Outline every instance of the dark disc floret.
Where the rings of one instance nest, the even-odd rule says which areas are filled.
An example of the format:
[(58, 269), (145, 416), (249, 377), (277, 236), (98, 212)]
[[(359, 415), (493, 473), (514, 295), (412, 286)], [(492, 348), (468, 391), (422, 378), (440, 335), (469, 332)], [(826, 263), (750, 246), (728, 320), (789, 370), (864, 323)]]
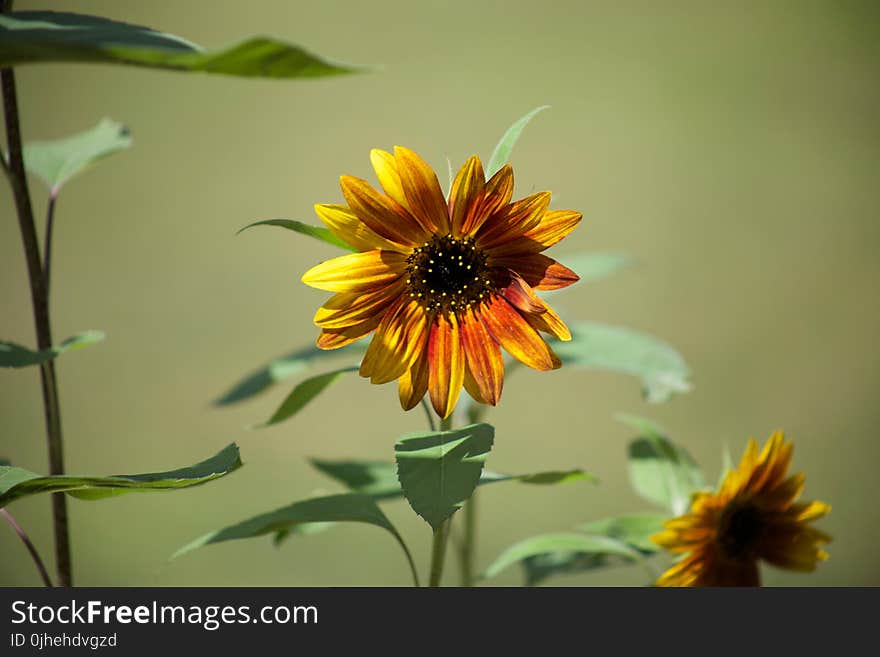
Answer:
[(450, 235), (436, 236), (421, 246), (414, 249), (407, 259), (407, 282), (410, 296), (420, 302), (426, 309), (453, 312), (461, 312), (471, 305), (488, 299), (496, 290), (488, 274), (485, 254), (468, 238), (456, 238)]
[(721, 520), (719, 532), (719, 542), (726, 556), (736, 559), (746, 557), (751, 557), (763, 529), (762, 511), (752, 504), (733, 506), (725, 510)]

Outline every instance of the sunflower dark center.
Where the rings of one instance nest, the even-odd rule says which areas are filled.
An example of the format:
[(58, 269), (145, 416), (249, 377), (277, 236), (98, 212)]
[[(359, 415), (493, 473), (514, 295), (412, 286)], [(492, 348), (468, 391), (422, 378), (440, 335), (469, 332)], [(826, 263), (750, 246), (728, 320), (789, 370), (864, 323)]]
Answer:
[(763, 522), (762, 515), (759, 509), (752, 504), (727, 508), (722, 515), (718, 537), (719, 544), (727, 557), (735, 559), (749, 556), (753, 554), (763, 529)]
[(485, 254), (475, 246), (472, 240), (465, 238), (457, 238), (447, 235), (434, 237), (429, 241), (414, 249), (407, 259), (407, 279), (410, 295), (429, 309), (457, 312), (465, 310), (469, 306), (485, 299), (494, 292), (495, 288), (489, 277)]

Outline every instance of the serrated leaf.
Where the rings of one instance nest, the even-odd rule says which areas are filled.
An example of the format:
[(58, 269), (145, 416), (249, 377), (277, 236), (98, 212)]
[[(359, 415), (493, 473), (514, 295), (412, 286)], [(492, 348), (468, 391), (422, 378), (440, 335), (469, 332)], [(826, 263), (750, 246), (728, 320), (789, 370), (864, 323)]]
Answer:
[(313, 238), (331, 245), (350, 251), (356, 251), (353, 247), (337, 236), (325, 227), (308, 224), (296, 220), (280, 219), (271, 219), (252, 223), (240, 229), (237, 234), (239, 234), (252, 227), (265, 225), (281, 227)]
[(357, 371), (358, 367), (346, 367), (306, 379), (297, 385), (285, 399), (268, 421), (258, 426), (267, 427), (282, 422), (296, 414), (343, 375), (349, 372)]
[(309, 346), (298, 349), (284, 356), (274, 359), (264, 366), (253, 372), (238, 382), (212, 403), (218, 406), (227, 406), (250, 398), (278, 383), (289, 379), (307, 370), (316, 362), (321, 361), (341, 355), (347, 355), (362, 351), (363, 347), (359, 344), (346, 346), (335, 350), (322, 350), (314, 346)]
[(548, 104), (534, 109), (513, 123), (504, 134), (496, 145), (489, 160), (486, 170), (486, 178), (490, 177), (506, 164), (514, 147), (528, 123), (540, 112), (550, 107)]
[(558, 565), (558, 571), (548, 572), (544, 576), (558, 572), (572, 572), (564, 568), (571, 567), (576, 558), (583, 558), (587, 560), (596, 560), (617, 557), (629, 562), (637, 563), (643, 561), (643, 557), (639, 551), (617, 540), (604, 536), (569, 533), (549, 533), (528, 538), (513, 545), (502, 552), (483, 573), (482, 578), (488, 579), (496, 576), (510, 566), (528, 559), (545, 555), (556, 555), (555, 559)]
[(0, 16), (0, 66), (13, 66), (30, 63), (67, 62), (111, 63), (170, 70), (213, 73), (250, 77), (281, 78), (315, 77), (357, 72), (353, 67), (334, 63), (310, 53), (296, 45), (265, 37), (252, 38), (224, 49), (208, 51), (178, 36), (160, 32), (147, 27), (124, 23), (101, 17), (64, 12), (38, 11), (18, 11)]
[(431, 525), (435, 531), (471, 496), (480, 478), (486, 458), (493, 444), (494, 428), (486, 424), (475, 424), (459, 429), (430, 433), (416, 433), (403, 436), (395, 445), (398, 478), (404, 495), (415, 512)]
[(0, 341), (0, 367), (19, 368), (39, 364), (53, 359), (65, 352), (75, 350), (104, 340), (106, 336), (102, 331), (94, 330), (89, 330), (65, 339), (60, 344), (45, 350), (34, 351), (12, 342)]
[(702, 473), (695, 461), (685, 449), (677, 445), (664, 435), (663, 431), (649, 420), (632, 416), (618, 416), (619, 420), (639, 431), (639, 437), (630, 443), (628, 466), (630, 479), (634, 488), (642, 497), (668, 510), (674, 515), (680, 515), (686, 512), (690, 505), (691, 494), (706, 487)]
[(609, 537), (622, 542), (644, 553), (653, 553), (658, 551), (659, 547), (649, 538), (663, 529), (663, 524), (669, 517), (659, 514), (641, 513), (643, 514), (627, 514), (591, 522), (581, 525), (578, 529), (588, 534), (601, 535)]
[(0, 508), (20, 498), (38, 493), (65, 492), (80, 499), (93, 500), (120, 495), (125, 493), (181, 489), (202, 484), (226, 475), (242, 466), (238, 447), (233, 443), (212, 457), (198, 464), (167, 472), (130, 475), (116, 475), (103, 477), (68, 475), (42, 476), (18, 467), (0, 466)]
[[(355, 460), (332, 461), (311, 459), (310, 463), (318, 470), (342, 484), (352, 491), (371, 496), (374, 500), (383, 500), (402, 497), (403, 493), (397, 475), (395, 464), (383, 461)], [(527, 484), (538, 485), (562, 484), (578, 481), (597, 482), (596, 476), (579, 469), (563, 471), (550, 471), (518, 475), (507, 475), (488, 471), (484, 469), (481, 473), (478, 486), (508, 481), (516, 481)]]
[(207, 545), (232, 540), (246, 539), (274, 533), (276, 543), (284, 538), (289, 532), (299, 530), (309, 525), (328, 525), (326, 523), (351, 522), (368, 524), (379, 527), (389, 532), (403, 549), (417, 583), (417, 577), (410, 553), (403, 539), (387, 517), (369, 496), (351, 493), (302, 500), (271, 512), (259, 515), (202, 536), (179, 549), (172, 555), (172, 559)]
[(129, 147), (132, 142), (128, 129), (119, 123), (104, 117), (94, 128), (64, 138), (30, 142), (24, 145), (24, 161), (27, 169), (41, 179), (49, 187), (51, 196), (56, 196), (63, 185), (73, 177), (85, 170), (102, 158)]
[(667, 400), (675, 393), (686, 393), (692, 388), (689, 382), (690, 371), (682, 356), (671, 346), (655, 337), (626, 328), (592, 322), (580, 322), (571, 326), (572, 341), (554, 343), (554, 349), (564, 364), (568, 366), (601, 369), (638, 376), (642, 382), (643, 394), (648, 402), (659, 403)]

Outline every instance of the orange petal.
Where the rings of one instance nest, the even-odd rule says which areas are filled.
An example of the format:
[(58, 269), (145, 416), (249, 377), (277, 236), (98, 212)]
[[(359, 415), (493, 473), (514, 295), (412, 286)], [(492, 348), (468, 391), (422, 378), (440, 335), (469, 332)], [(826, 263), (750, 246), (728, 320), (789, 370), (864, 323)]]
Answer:
[(526, 365), (535, 369), (545, 371), (559, 368), (562, 362), (531, 325), (501, 296), (496, 296), (487, 307), (480, 310), (480, 316), (490, 332), (506, 351)]
[(508, 270), (508, 274), (510, 279), (508, 284), (501, 290), (501, 294), (516, 308), (522, 312), (528, 314), (539, 314), (545, 312), (546, 307), (533, 291), (529, 285), (514, 271)]
[(365, 251), (377, 249), (392, 250), (401, 250), (401, 246), (378, 235), (358, 218), (348, 207), (339, 205), (317, 204), (314, 207), (316, 213), (321, 220), (332, 232), (359, 251)]
[(363, 223), (380, 236), (400, 245), (412, 245), (422, 243), (428, 235), (407, 210), (391, 198), (379, 193), (366, 181), (353, 176), (343, 175), (340, 179), (340, 186), (351, 209)]
[(403, 293), (405, 286), (402, 278), (377, 291), (365, 293), (359, 292), (348, 292), (338, 293), (331, 297), (316, 313), (313, 320), (316, 325), (325, 328), (341, 328), (359, 323), (374, 316), (381, 316), (392, 301)]
[(391, 153), (378, 149), (372, 149), (370, 153), (371, 162), (381, 185), (386, 194), (403, 207), (411, 212), (410, 208), (403, 189), (395, 158)]
[(463, 224), (461, 230), (462, 234), (470, 236), (476, 233), (487, 219), (508, 205), (512, 196), (514, 181), (512, 168), (508, 163), (487, 181), (484, 187), (483, 196), (480, 202), (478, 211), (468, 215)]
[(479, 211), (485, 185), (485, 178), (481, 162), (478, 156), (474, 155), (460, 169), (453, 182), (450, 192), (448, 206), (452, 229), (452, 234), (456, 237), (463, 235), (462, 228), (465, 224), (471, 225), (475, 222), (470, 217)]
[(510, 204), (507, 208), (494, 214), (489, 220), (485, 222), (476, 235), (477, 244), (480, 248), (489, 249), (521, 237), (529, 230), (539, 224), (550, 203), (551, 196), (550, 192), (540, 192)]
[(493, 250), (493, 255), (497, 257), (520, 254), (538, 253), (561, 241), (578, 225), (582, 217), (580, 213), (568, 210), (547, 210), (537, 225), (525, 232), (522, 236), (503, 244), (496, 246)]
[[(500, 399), (503, 385), (504, 365), (500, 348), (485, 326), (480, 317), (472, 308), (468, 308), (461, 321), (461, 338), (467, 363), (468, 373), (472, 378), (472, 386), (468, 387), (468, 376), (464, 379), (470, 395), (479, 401), (496, 406)], [(475, 386), (478, 393), (477, 397), (471, 389)]]
[(516, 272), (534, 289), (542, 290), (560, 289), (571, 285), (579, 280), (579, 276), (574, 272), (557, 261), (542, 254), (533, 254), (525, 256), (507, 256), (493, 259), (490, 253), (489, 265), (494, 266), (508, 268)]
[(338, 329), (323, 329), (317, 340), (317, 346), (323, 350), (330, 350), (340, 348), (366, 336), (376, 328), (380, 322), (381, 316), (376, 316), (358, 324)]
[(427, 350), (423, 349), (412, 365), (398, 380), (399, 394), (400, 403), (404, 410), (409, 410), (415, 407), (422, 399), (427, 392), (429, 375), (428, 368)]
[(429, 381), (429, 392), (433, 407), (440, 417), (445, 419), (453, 412), (463, 384), (465, 364), (458, 321), (454, 314), (439, 313), (433, 322), (428, 343)]
[(374, 384), (383, 384), (399, 378), (408, 370), (416, 356), (422, 351), (427, 335), (427, 322), (424, 307), (404, 296), (394, 303), (385, 313), (365, 354), (360, 367), (360, 376), (369, 377)]
[(567, 326), (555, 311), (545, 303), (544, 305), (545, 311), (540, 314), (534, 314), (526, 315), (525, 318), (531, 326), (537, 330), (554, 336), (562, 341), (569, 341), (573, 338)]
[(363, 292), (376, 291), (396, 281), (405, 272), (406, 255), (391, 251), (372, 250), (365, 252), (349, 254), (328, 260), (308, 270), (302, 277), (302, 282), (312, 287), (333, 292)]
[(413, 214), (430, 233), (444, 235), (450, 233), (450, 226), (447, 205), (435, 173), (416, 153), (405, 147), (395, 146), (394, 151), (403, 190)]

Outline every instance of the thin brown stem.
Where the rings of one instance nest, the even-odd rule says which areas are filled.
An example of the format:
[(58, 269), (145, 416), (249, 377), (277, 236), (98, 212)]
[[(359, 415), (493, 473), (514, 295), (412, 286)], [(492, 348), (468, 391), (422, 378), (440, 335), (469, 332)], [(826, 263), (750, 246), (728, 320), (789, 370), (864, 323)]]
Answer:
[[(32, 207), (23, 160), (23, 154), (14, 70), (10, 68), (0, 70), (4, 115), (9, 157), (9, 179), (15, 202), (28, 272), (38, 350), (51, 348), (52, 340), (47, 288), (43, 273)], [(60, 411), (54, 362), (50, 360), (40, 365), (47, 435), (50, 475), (64, 474), (62, 438)], [(56, 562), (59, 586), (68, 586), (72, 585), (70, 550), (66, 500), (63, 494), (57, 493), (52, 495)], [(10, 10), (11, 2), (0, 2), (0, 9), (4, 12)]]
[(54, 228), (54, 218), (57, 199), (54, 189), (49, 198), (47, 207), (45, 233), (43, 263), (43, 275), (47, 297), (50, 291), (50, 274), (52, 251)]
[(46, 587), (52, 588), (53, 584), (50, 577), (38, 552), (26, 533), (13, 516), (4, 508), (0, 508), (0, 513), (10, 525), (18, 536), (27, 549), (35, 565), (38, 570), (43, 582)]

